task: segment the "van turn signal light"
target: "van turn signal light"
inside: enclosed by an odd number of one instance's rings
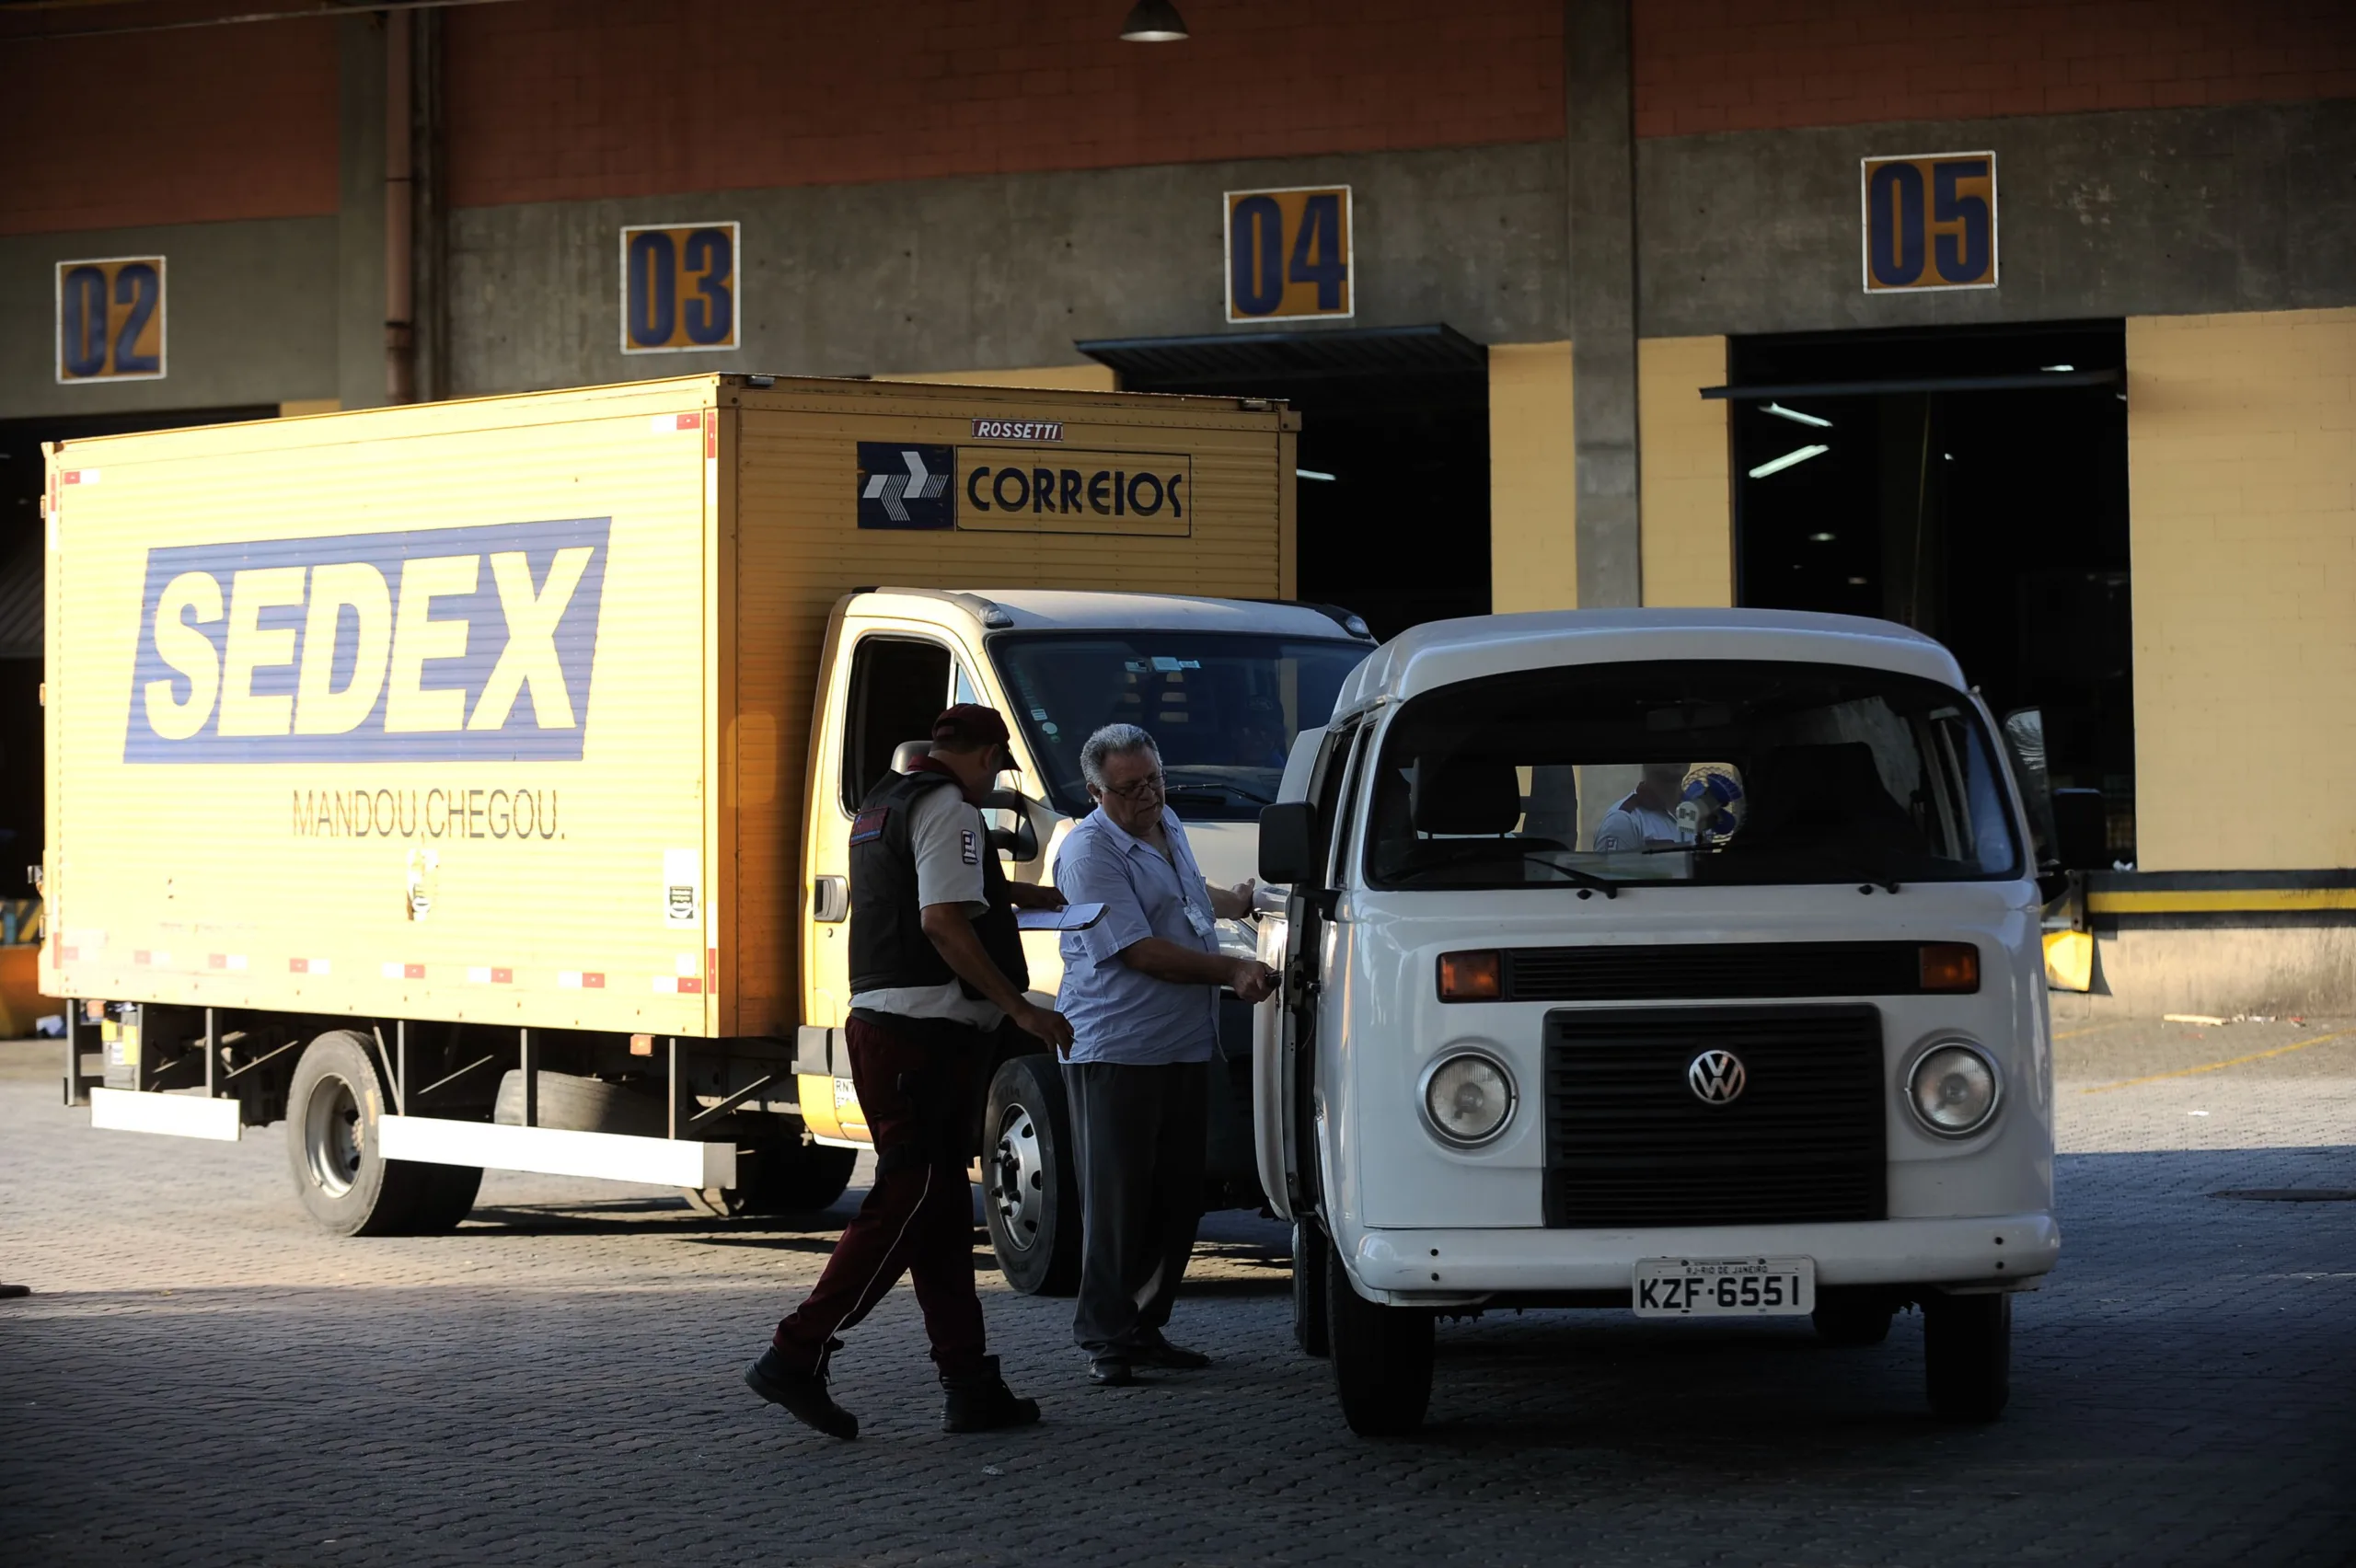
[[[1444,953],[1438,960],[1438,994],[1442,1001],[1495,1000],[1501,997],[1501,955],[1495,951]]]
[[[1980,984],[1978,951],[1975,946],[1966,943],[1925,943],[1919,951],[1920,988],[1926,993],[1976,993]]]

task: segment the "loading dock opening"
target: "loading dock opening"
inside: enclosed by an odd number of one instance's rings
[[[1880,617],[1911,626],[1947,644],[1996,712],[2042,707],[2055,785],[2103,791],[2110,855],[2127,864],[2136,859],[2124,324],[2112,320],[1987,329],[1930,329],[1734,339],[1729,348],[1730,386],[1705,392],[1732,401],[1737,593],[1740,605]]]
[[[1303,600],[1340,605],[1363,616],[1378,637],[1387,639],[1422,621],[1487,613],[1490,595],[1487,363],[1483,346],[1443,326],[1082,341],[1077,348],[1116,371],[1125,390],[1282,398],[1299,410],[1297,592]]]

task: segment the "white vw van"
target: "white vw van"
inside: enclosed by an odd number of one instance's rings
[[[1504,616],[1426,625],[1380,648],[1345,683],[1326,729],[1299,737],[1280,802],[1262,814],[1263,952],[1286,976],[1279,997],[1263,1005],[1255,1059],[1255,1131],[1265,1188],[1295,1228],[1296,1330],[1304,1350],[1331,1355],[1346,1421],[1365,1435],[1414,1430],[1429,1402],[1435,1317],[1511,1306],[1593,1307],[1688,1319],[1809,1316],[1826,1342],[1877,1343],[1904,1304],[1923,1309],[1930,1403],[1952,1419],[1993,1419],[2007,1400],[2011,1298],[2055,1265],[2050,1046],[2035,862],[2020,794],[1990,717],[1942,646],[1901,627],[1865,619],[1759,611],[1648,610]]]

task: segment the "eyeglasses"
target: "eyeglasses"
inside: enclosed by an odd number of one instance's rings
[[[1104,793],[1116,796],[1126,801],[1134,801],[1162,795],[1167,788],[1164,775],[1156,773],[1125,785],[1101,787]]]

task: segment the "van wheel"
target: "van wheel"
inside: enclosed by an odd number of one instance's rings
[[[1012,1057],[1000,1065],[991,1080],[985,1115],[982,1180],[988,1232],[1002,1275],[1010,1286],[1022,1294],[1068,1297],[1077,1290],[1080,1270],[1081,1216],[1068,1103],[1060,1074],[1053,1056],[1034,1055]]]
[[[2008,1401],[2012,1310],[2009,1294],[1951,1296],[1930,1292],[1923,1298],[1927,1395],[1934,1412],[1946,1420],[1985,1424],[1997,1418]]]
[[[1299,1349],[1311,1357],[1323,1358],[1331,1355],[1326,1295],[1329,1244],[1321,1225],[1314,1216],[1303,1215],[1293,1220],[1291,1277],[1294,1333]]]
[[[1329,1244],[1322,1248],[1331,1361],[1345,1421],[1352,1431],[1363,1436],[1405,1435],[1418,1430],[1424,1419],[1431,1392],[1434,1355],[1434,1315],[1426,1310],[1375,1305],[1360,1297],[1349,1279],[1337,1249]]]
[[[1834,1289],[1820,1289],[1812,1320],[1819,1340],[1829,1346],[1856,1347],[1878,1344],[1886,1341],[1894,1313],[1894,1303],[1881,1292]]]
[[[739,1187],[687,1190],[691,1206],[716,1216],[809,1215],[829,1208],[848,1187],[859,1153],[854,1149],[803,1143],[798,1134],[790,1134],[738,1148]]]
[[[444,1189],[443,1168],[420,1162],[386,1160],[378,1152],[378,1128],[386,1099],[370,1037],[354,1031],[339,1031],[321,1035],[305,1047],[288,1087],[286,1124],[290,1164],[299,1198],[314,1219],[330,1232],[346,1236],[404,1234],[418,1228],[420,1220],[440,1219],[456,1195],[456,1184],[450,1184],[439,1208],[426,1201]],[[448,1228],[455,1216],[433,1228]]]

